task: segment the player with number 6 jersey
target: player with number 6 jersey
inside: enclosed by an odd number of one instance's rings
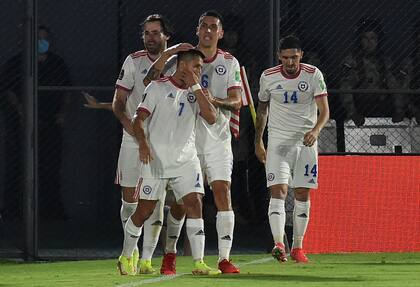
[[[255,138],[255,151],[258,159],[266,165],[267,186],[269,187],[271,195],[268,213],[271,230],[275,245],[271,254],[280,262],[287,261],[284,243],[285,211],[285,199],[287,195],[289,185],[294,188],[295,202],[293,217],[293,244],[291,256],[296,262],[304,263],[309,262],[301,247],[308,223],[310,206],[309,193],[311,188],[317,189],[318,167],[317,139],[321,130],[329,119],[329,108],[327,98],[327,91],[323,76],[318,68],[300,62],[303,55],[300,40],[292,35],[281,39],[278,55],[282,64],[266,70],[261,74]],[[262,138],[267,121],[268,116],[268,143],[266,152]],[[319,117],[316,115],[319,109]]]

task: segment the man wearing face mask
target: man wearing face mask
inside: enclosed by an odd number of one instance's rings
[[[67,102],[67,98],[62,92],[50,91],[38,91],[38,154],[39,188],[39,209],[41,217],[46,218],[63,219],[65,217],[60,195],[60,173],[62,142],[62,132],[63,112]],[[12,217],[20,215],[21,211],[15,209],[20,205],[22,191],[23,157],[22,150],[24,110],[23,79],[23,55],[19,53],[6,62],[1,71],[1,79],[0,89],[2,110],[5,111],[4,118],[7,127],[6,134],[7,139],[6,146],[7,151],[6,160],[8,164],[7,173],[6,192],[11,195],[6,197],[8,201],[5,205],[10,207],[10,212],[5,211]],[[38,86],[70,86],[70,77],[68,68],[63,59],[51,51],[50,31],[48,27],[40,25],[38,29]]]

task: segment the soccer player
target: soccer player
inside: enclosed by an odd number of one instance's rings
[[[209,91],[212,104],[217,108],[217,121],[214,125],[210,125],[199,117],[197,124],[197,149],[203,171],[212,190],[217,210],[216,228],[218,235],[219,259],[218,268],[224,273],[237,273],[241,271],[229,260],[232,244],[235,219],[231,204],[230,186],[233,161],[230,128],[231,111],[238,111],[241,106],[241,88],[239,63],[232,55],[217,48],[218,41],[223,37],[222,18],[216,11],[207,11],[200,16],[197,29],[198,43],[197,47],[205,56],[201,80],[201,86]],[[176,273],[176,244],[182,227],[184,215],[182,206],[172,204],[167,220],[167,235],[166,250],[161,269],[162,274],[170,275]],[[145,83],[160,76],[163,70],[174,64],[171,58],[174,54],[170,51],[164,51],[159,59],[154,63],[145,79]]]
[[[112,109],[115,115],[120,121],[124,128],[122,141],[119,155],[117,172],[115,183],[120,185],[122,190],[122,204],[120,214],[123,227],[128,219],[135,211],[138,203],[135,190],[140,174],[140,164],[138,158],[138,144],[134,136],[131,120],[134,114],[144,92],[145,87],[143,83],[143,79],[148,69],[151,65],[167,47],[167,42],[171,35],[171,29],[167,20],[162,15],[154,14],[147,17],[142,24],[142,32],[143,42],[146,49],[133,53],[126,58],[116,83],[116,87],[114,97],[112,104]],[[151,259],[159,238],[160,231],[163,220],[163,200],[160,200],[158,206],[153,214],[145,224],[142,254],[139,271],[141,273],[155,273],[151,263]],[[139,252],[136,246],[132,255],[119,257],[118,267],[121,275],[133,274],[137,272],[137,268],[139,257]],[[182,50],[185,46],[178,46],[175,51]],[[103,104],[99,107],[106,108],[107,104]]]
[[[204,56],[200,51],[193,49],[178,53],[177,71],[171,76],[153,82],[146,88],[142,102],[139,106],[133,124],[135,136],[139,144],[139,156],[142,163],[142,175],[137,187],[139,194],[139,204],[135,212],[127,222],[125,227],[123,255],[128,256],[133,252],[136,242],[136,237],[140,236],[144,222],[152,214],[157,202],[164,194],[167,186],[172,189],[177,200],[182,200],[185,206],[186,214],[186,230],[191,245],[191,249],[194,265],[192,272],[195,275],[209,275],[221,273],[212,269],[203,262],[205,237],[204,232],[204,223],[202,217],[202,196],[204,192],[202,174],[195,144],[195,129],[197,118],[201,116],[210,126],[216,122],[216,110],[211,103],[209,97],[203,90],[199,82]],[[148,120],[147,133],[145,129],[145,120]]]
[[[319,69],[314,66],[301,63],[303,53],[300,40],[294,36],[288,36],[281,39],[278,54],[281,64],[264,71],[260,78],[259,103],[257,111],[257,117],[255,139],[255,152],[258,159],[266,165],[267,186],[269,187],[271,195],[268,212],[270,226],[275,245],[271,254],[280,262],[287,261],[285,247],[283,242],[285,222],[285,201],[289,184],[294,188],[295,200],[293,218],[293,246],[291,252],[292,259],[299,263],[305,263],[309,261],[301,247],[309,220],[310,202],[310,189],[317,189],[318,168],[317,137],[329,118],[329,107],[327,99],[327,91],[323,76]],[[262,137],[267,121],[267,115],[269,119],[268,126],[268,140],[267,151],[265,150]]]

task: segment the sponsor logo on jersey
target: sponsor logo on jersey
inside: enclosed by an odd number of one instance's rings
[[[319,84],[321,90],[325,90],[326,88],[326,86],[325,81],[321,80],[320,79]]]
[[[200,188],[201,186],[201,185],[198,181],[195,185],[196,188]]]
[[[273,181],[275,177],[276,176],[272,173],[269,173],[267,176],[267,180],[269,181]]]
[[[196,102],[196,98],[194,94],[192,93],[188,93],[187,98],[188,102],[192,103]]]
[[[221,236],[221,240],[226,240],[231,241],[232,240],[230,236],[231,235],[226,235],[222,237]]]
[[[315,184],[316,183],[314,179],[312,179],[308,181],[308,183]]]
[[[120,74],[119,72],[118,80],[122,80],[124,76],[124,69],[121,69]]]
[[[300,81],[298,84],[298,89],[302,92],[306,92],[308,90],[309,86],[307,82],[305,81]]]
[[[241,81],[240,72],[241,71],[236,71],[235,74],[235,79],[238,83],[239,82]]]
[[[176,97],[172,94],[174,93],[170,93],[170,94],[166,96],[169,98],[174,98]]]
[[[148,185],[145,185],[143,188],[143,193],[147,195],[151,193],[152,192],[152,188]]]
[[[219,65],[215,67],[215,70],[218,75],[224,75],[226,72],[227,71],[225,66],[221,65]]]
[[[277,85],[276,89],[278,90],[282,90],[283,89],[282,85],[278,84],[280,85]]]

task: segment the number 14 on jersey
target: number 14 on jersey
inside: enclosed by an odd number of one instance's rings
[[[298,96],[297,91],[292,91],[294,92],[290,95],[287,90],[286,92],[285,90],[284,95],[284,102],[282,103],[287,104],[290,102],[296,104],[298,101]]]

